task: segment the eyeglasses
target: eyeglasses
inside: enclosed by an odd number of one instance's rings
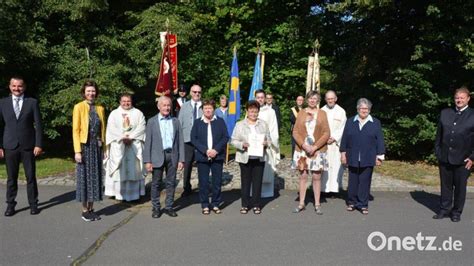
[[[201,91],[192,91],[192,93],[199,94],[201,94]]]

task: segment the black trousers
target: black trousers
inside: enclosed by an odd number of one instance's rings
[[[260,159],[249,159],[247,163],[239,163],[241,172],[241,189],[242,207],[250,208],[255,207],[261,208],[261,197],[262,183],[264,168],[264,162],[261,162]],[[250,201],[250,193],[252,189],[252,198]]]
[[[439,166],[441,186],[441,193],[440,204],[441,212],[447,213],[451,212],[452,215],[461,215],[465,203],[466,195],[467,181],[470,174],[470,171],[466,169],[464,165],[454,165],[447,163],[442,163],[440,162]],[[453,193],[454,195],[454,206],[453,203]]]
[[[183,187],[184,191],[188,192],[192,192],[191,182],[190,182],[193,163],[194,161],[194,153],[195,149],[193,145],[189,142],[188,142],[186,143],[185,144],[185,161],[184,165],[183,182]]]
[[[17,195],[18,187],[18,178],[19,168],[20,162],[23,163],[27,184],[27,191],[28,201],[30,206],[38,204],[38,190],[36,178],[36,168],[35,157],[32,149],[22,149],[20,146],[16,148],[11,150],[7,149],[4,150],[5,159],[8,178],[7,183],[6,199],[6,203],[10,206],[15,206],[16,202],[15,200]]]

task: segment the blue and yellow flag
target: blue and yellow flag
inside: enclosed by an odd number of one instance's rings
[[[248,99],[249,101],[255,99],[255,91],[258,90],[263,89],[263,69],[261,66],[261,60],[262,54],[259,49],[257,56],[255,64],[253,77]]]
[[[237,56],[237,53],[235,47],[234,49],[233,59],[232,63],[230,77],[229,105],[229,109],[227,121],[227,127],[229,136],[231,136],[235,126],[236,122],[239,121],[241,108],[240,101],[239,75]]]

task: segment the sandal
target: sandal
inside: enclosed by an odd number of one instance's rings
[[[305,206],[303,205],[298,205],[293,211],[293,213],[299,213],[305,210]]]
[[[215,214],[220,214],[223,212],[217,207],[213,207],[212,210]]]
[[[247,214],[248,212],[248,208],[244,207],[243,206],[240,210],[240,213],[243,214]]]
[[[368,215],[369,211],[368,213],[368,208],[361,208],[361,213],[364,215]]]
[[[202,210],[202,214],[205,215],[209,215],[210,213],[210,212],[209,208],[203,208]]]
[[[354,205],[347,205],[346,210],[351,212],[355,210],[355,209]]]
[[[321,207],[321,205],[315,205],[315,211],[317,215],[322,215],[323,213]]]
[[[258,207],[254,207],[253,210],[254,214],[258,214],[256,215],[261,214],[261,209]]]

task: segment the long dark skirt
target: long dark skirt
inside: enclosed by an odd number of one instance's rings
[[[102,168],[102,153],[97,140],[93,140],[81,145],[82,151],[82,163],[76,164],[76,200],[79,202],[90,202],[101,201],[103,197]]]

